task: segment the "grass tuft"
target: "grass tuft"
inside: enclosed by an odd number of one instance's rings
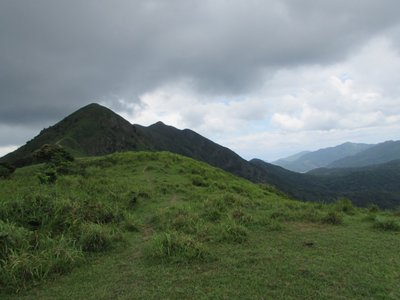
[[[204,261],[210,258],[210,253],[203,244],[195,240],[192,236],[175,231],[171,231],[167,232],[164,232],[153,235],[147,248],[146,254],[149,258],[158,259],[170,262],[179,263],[187,263],[195,261]]]

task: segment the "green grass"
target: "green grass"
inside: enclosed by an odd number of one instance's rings
[[[0,181],[0,235],[1,299],[165,299],[188,298],[243,299],[399,299],[400,295],[399,218],[395,213],[355,208],[345,199],[331,205],[296,202],[276,193],[273,188],[254,184],[199,162],[173,154],[137,152],[111,155],[99,158],[87,158],[76,161],[70,168],[77,171],[58,174],[56,184],[40,184],[36,174],[45,167],[40,165],[18,169],[10,180]]]

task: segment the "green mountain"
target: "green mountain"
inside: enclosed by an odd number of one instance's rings
[[[354,192],[349,193],[339,184],[332,184],[325,179],[320,179],[314,176],[292,172],[280,167],[258,160],[247,161],[231,150],[215,143],[191,130],[180,130],[159,122],[148,127],[133,125],[110,110],[97,104],[90,104],[72,114],[53,126],[43,130],[40,134],[20,148],[0,159],[0,162],[5,162],[19,166],[33,163],[33,152],[45,144],[57,144],[68,150],[77,157],[102,155],[116,152],[145,150],[154,151],[167,151],[183,155],[201,161],[257,183],[262,183],[273,185],[290,196],[305,201],[331,202],[343,195],[347,195],[363,207],[373,202],[382,207],[392,207],[398,205],[400,196],[396,191],[382,191],[382,197],[370,197],[369,193],[376,192],[373,187],[357,190],[358,185],[354,185]],[[396,175],[391,178],[384,178],[390,183],[397,184]],[[331,176],[329,180],[335,183],[336,179]],[[362,184],[358,180],[356,184]],[[381,180],[377,178],[377,183]]]
[[[388,162],[394,160],[400,159],[400,141],[386,141],[386,142],[378,144],[354,155],[342,158],[333,162],[325,167],[332,168],[345,168],[360,167],[372,165],[376,165]]]
[[[145,136],[148,142],[152,145],[153,149],[160,151],[168,151],[179,154],[199,160],[234,174],[253,181],[261,182],[265,176],[263,172],[253,167],[250,163],[228,148],[221,146],[191,130],[187,129],[181,130],[164,124],[160,121],[148,127],[144,127],[139,125],[135,125],[138,132]]]
[[[273,163],[291,171],[304,173],[313,169],[329,166],[333,162],[346,157],[357,154],[370,148],[375,145],[365,144],[360,144],[347,142],[338,146],[320,149],[316,151],[305,153],[302,156],[301,153],[289,158],[283,159],[273,162]]]
[[[182,156],[166,152],[139,152],[113,153],[107,156],[79,158],[67,165],[59,165],[55,181],[44,183],[37,176],[47,174],[51,166],[39,164],[17,169],[10,179],[0,181],[0,298],[4,300],[13,299],[279,299],[331,299],[333,294],[337,299],[400,299],[399,280],[400,258],[398,254],[398,234],[400,230],[400,219],[397,213],[353,207],[350,202],[343,200],[333,204],[307,203],[291,200],[267,186],[252,183],[204,163]]]
[[[149,144],[145,137],[138,133],[134,127],[129,122],[105,107],[95,104],[89,104],[68,116],[53,126],[42,130],[37,136],[15,151],[8,154],[0,159],[0,162],[7,162],[14,165],[19,166],[30,164],[33,162],[32,153],[45,144],[56,144],[62,146],[76,156],[85,156],[102,155],[120,151],[151,149],[152,145]]]

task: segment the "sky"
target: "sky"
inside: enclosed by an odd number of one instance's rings
[[[309,0],[201,0],[67,0],[0,0],[0,157],[24,144],[44,128],[54,124],[82,106],[95,102],[105,105],[135,124],[149,125],[160,120],[179,129],[189,128],[218,143],[230,148],[246,159],[259,158],[270,161],[305,150],[314,150],[347,142],[379,143],[388,140],[400,140],[400,2],[396,0],[341,0],[331,1]]]

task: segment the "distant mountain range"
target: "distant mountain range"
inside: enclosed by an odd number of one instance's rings
[[[289,157],[290,158],[284,158],[272,163],[292,171],[299,172],[303,173],[314,169],[328,166],[336,161],[344,158],[350,156],[357,154],[372,147],[374,145],[366,144],[359,144],[347,142],[343,144],[333,147],[326,148],[311,152],[302,152]]]
[[[231,150],[219,145],[189,129],[180,130],[159,122],[147,127],[132,124],[107,108],[96,104],[90,104],[73,113],[55,125],[41,131],[38,136],[29,141],[25,145],[1,158],[0,162],[7,162],[18,167],[34,163],[32,153],[44,144],[58,144],[76,156],[91,156],[102,155],[120,151],[138,151],[142,150],[159,151],[168,151],[184,155],[199,160],[257,183],[264,183],[273,185],[289,195],[300,200],[330,202],[342,196],[350,197],[356,204],[363,206],[373,202],[385,208],[400,205],[400,166],[399,162],[391,163],[374,168],[348,170],[344,173],[337,171],[328,172],[323,170],[309,174],[301,174],[287,170],[281,167],[255,159],[247,161]],[[319,158],[312,158],[314,165],[332,164],[335,160],[346,157],[351,153],[358,155],[369,149],[373,149],[371,145],[347,143],[339,146],[341,155],[333,155],[334,149],[325,149],[314,156]],[[305,157],[309,157],[315,152],[311,152],[289,158],[285,161],[296,161]],[[330,153],[330,159],[323,159],[323,153]],[[386,177],[386,170],[391,175]]]
[[[357,154],[345,157],[341,159],[335,161],[326,166],[329,168],[349,168],[369,166],[382,164],[391,161],[400,159],[400,141],[387,141],[373,146],[363,151],[358,152]]]

